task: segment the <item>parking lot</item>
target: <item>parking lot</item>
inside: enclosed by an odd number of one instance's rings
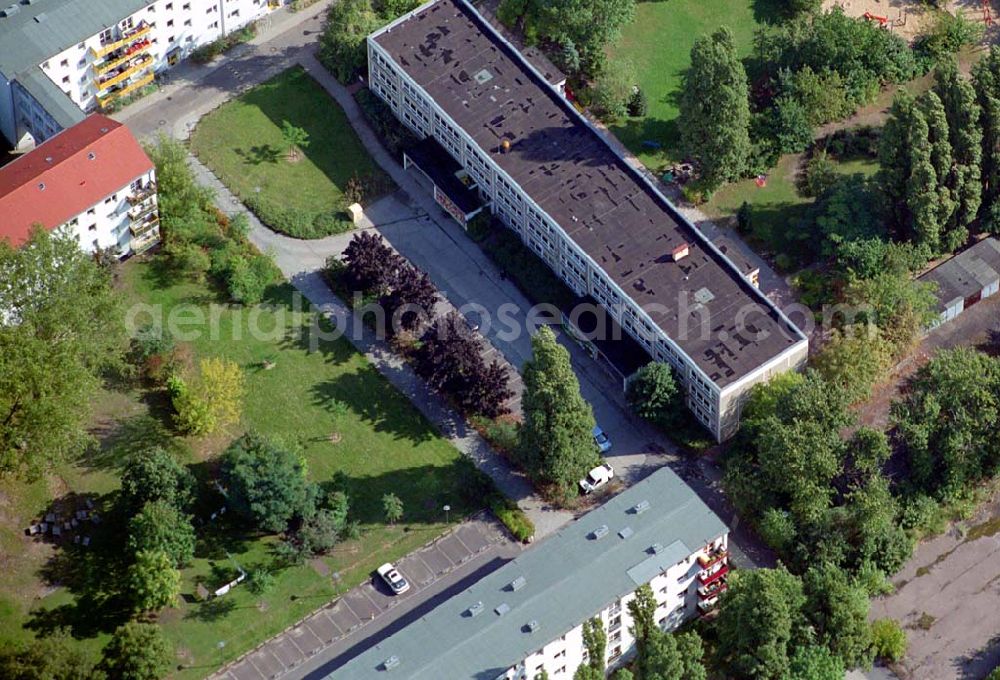
[[[900,678],[907,680],[979,680],[1000,663],[1000,643],[996,639],[1000,623],[1000,502],[995,497],[970,520],[954,526],[946,533],[919,545],[913,556],[894,580],[897,589],[894,594],[873,601],[872,616],[876,618],[890,617],[899,621],[906,629],[909,645],[905,659],[896,669]]]
[[[466,576],[466,572],[485,567],[495,568],[518,553],[521,549],[491,520],[480,518],[463,523],[447,534],[399,561],[395,566],[411,584],[409,591],[397,596],[377,577],[347,592],[341,597],[211,676],[220,680],[271,680],[288,675],[292,670],[297,678],[318,660],[337,656],[341,650],[352,648],[378,629],[388,628],[401,616],[420,606],[436,606],[436,597],[442,589]]]

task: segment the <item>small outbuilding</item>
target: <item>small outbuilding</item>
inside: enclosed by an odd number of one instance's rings
[[[996,238],[990,237],[958,254],[919,277],[921,282],[932,282],[937,284],[937,291],[939,319],[932,325],[936,326],[954,319],[966,309],[980,301],[993,295],[1000,291],[1000,242]]]

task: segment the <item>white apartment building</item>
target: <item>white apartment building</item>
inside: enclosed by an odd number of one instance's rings
[[[154,81],[154,75],[188,56],[192,50],[229,34],[262,17],[280,4],[278,0],[37,0],[0,0],[14,3],[0,9],[0,131],[15,147],[45,140],[59,130],[81,121],[85,114],[104,108]]]
[[[671,630],[687,619],[709,612],[725,587],[728,573],[728,528],[675,473],[664,467],[514,559],[400,631],[338,667],[328,669],[330,680],[362,680],[383,678],[532,680],[544,670],[551,680],[569,679],[588,658],[582,635],[583,623],[598,616],[607,634],[606,662],[613,669],[635,652],[628,605],[639,585],[650,584],[657,602],[656,617],[662,629]]]
[[[37,224],[49,230],[64,229],[74,234],[84,252],[111,249],[120,257],[143,252],[157,243],[160,237],[154,165],[125,125],[95,113],[78,124],[58,133],[42,144],[0,169],[0,240],[8,240],[17,247],[27,239],[31,229]]]
[[[745,395],[752,385],[805,364],[809,341],[782,312],[755,287],[755,273],[742,272],[641,174],[632,168],[564,98],[560,89],[532,66],[464,0],[434,0],[368,36],[370,88],[390,105],[401,121],[422,138],[433,138],[467,175],[462,185],[476,188],[484,203],[578,295],[593,298],[643,348],[645,359],[671,363],[686,388],[688,407],[720,442],[736,432]],[[452,204],[461,204],[462,196],[440,202],[462,223]],[[448,188],[435,183],[435,197],[448,194]]]

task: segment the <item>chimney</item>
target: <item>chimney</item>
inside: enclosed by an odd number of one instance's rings
[[[671,255],[674,263],[680,260],[689,255],[689,244],[684,243],[674,248],[671,252]]]
[[[511,145],[510,141],[507,139],[503,139],[501,143],[501,152],[505,154],[509,152]]]

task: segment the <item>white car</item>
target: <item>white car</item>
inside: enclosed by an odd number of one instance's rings
[[[605,454],[611,449],[612,445],[611,441],[608,436],[599,425],[595,425],[592,431],[593,438],[598,447],[601,454]]]
[[[409,590],[410,584],[405,580],[394,566],[390,563],[386,563],[377,568],[377,573],[383,579],[393,592],[394,594],[399,595]]]
[[[580,487],[584,494],[588,494],[605,485],[614,477],[614,469],[610,464],[605,463],[592,469],[585,478],[579,482]]]

